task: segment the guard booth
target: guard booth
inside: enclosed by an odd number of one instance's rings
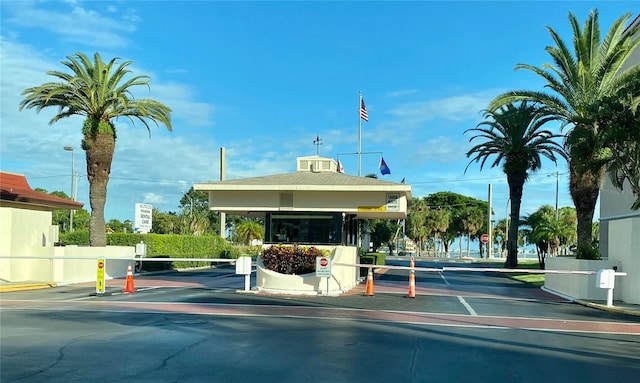
[[[297,157],[297,172],[248,178],[194,184],[194,190],[207,192],[209,196],[209,206],[211,210],[248,217],[261,218],[265,224],[265,247],[274,244],[291,244],[320,246],[335,253],[337,247],[351,247],[352,251],[340,250],[340,254],[353,253],[345,258],[357,264],[358,220],[367,219],[406,219],[408,202],[411,198],[411,185],[366,177],[354,176],[338,172],[337,162],[330,158],[318,156]],[[348,275],[345,285],[354,285],[357,279],[357,269]]]

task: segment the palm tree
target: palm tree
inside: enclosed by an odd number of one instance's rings
[[[462,227],[464,231],[467,235],[467,257],[471,256],[470,255],[470,248],[471,236],[477,234],[479,230],[483,227],[484,221],[485,213],[482,209],[475,207],[466,207],[461,214],[461,221]]]
[[[508,104],[495,111],[486,111],[484,117],[488,120],[482,122],[474,129],[466,130],[479,132],[469,140],[479,138],[485,141],[471,148],[467,153],[467,157],[473,156],[465,171],[466,171],[472,162],[480,162],[481,170],[489,157],[496,155],[491,167],[497,166],[504,161],[503,170],[507,177],[511,204],[509,236],[507,244],[507,254],[506,267],[517,267],[517,245],[519,216],[524,183],[528,177],[528,170],[535,171],[541,167],[541,155],[556,163],[556,154],[564,157],[562,146],[553,140],[557,135],[548,130],[542,129],[544,124],[554,119],[553,115],[549,116],[546,108],[525,102],[517,104]]]
[[[535,212],[524,217],[522,224],[527,226],[530,228],[528,232],[528,242],[536,245],[536,251],[541,269],[545,269],[545,260],[549,250],[549,238],[547,234],[543,233],[540,229],[550,218],[554,216],[554,209],[549,205],[544,205]]]
[[[132,88],[139,86],[149,86],[149,76],[136,76],[125,79],[131,72],[128,68],[132,61],[119,62],[115,57],[107,63],[103,62],[99,54],[95,53],[93,62],[84,54],[76,53],[62,62],[72,73],[48,70],[47,74],[56,78],[58,82],[48,82],[38,86],[26,89],[21,93],[24,97],[19,106],[19,110],[35,108],[38,112],[44,108],[57,107],[59,112],[51,119],[50,125],[63,118],[79,115],[85,118],[82,128],[83,137],[82,146],[86,153],[87,169],[91,215],[89,226],[91,246],[106,246],[106,237],[104,213],[109,176],[115,147],[116,129],[113,120],[119,117],[126,117],[133,122],[139,121],[150,131],[149,122],[164,124],[171,132],[170,108],[160,102],[150,99],[137,99],[132,96]]]
[[[264,229],[262,225],[258,222],[253,220],[247,219],[237,224],[235,231],[237,237],[242,243],[246,244],[250,244],[255,239],[262,240],[264,237]]]
[[[640,65],[636,64],[625,70],[625,65],[632,53],[640,44],[639,26],[625,32],[625,26],[632,13],[627,13],[615,20],[603,40],[601,38],[597,10],[592,10],[581,29],[576,17],[569,12],[569,19],[573,32],[573,52],[552,28],[547,27],[556,45],[545,48],[554,64],[545,63],[540,67],[518,63],[515,68],[530,70],[546,81],[545,87],[552,92],[521,90],[507,92],[494,99],[490,105],[490,110],[496,110],[504,105],[526,100],[540,103],[546,106],[549,113],[571,128],[567,133],[565,145],[569,158],[570,192],[576,208],[578,237],[578,258],[581,251],[588,252],[592,246],[592,234],[591,229],[595,207],[603,179],[604,171],[611,154],[603,138],[602,129],[598,122],[602,112],[601,107],[608,97],[637,99],[636,89],[640,80]]]

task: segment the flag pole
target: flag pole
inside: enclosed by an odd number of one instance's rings
[[[361,148],[361,130],[362,120],[361,115],[362,95],[362,91],[359,91],[358,112],[358,122],[359,120],[358,129],[358,148],[357,152],[358,158],[358,176],[361,176],[361,153],[362,155]]]

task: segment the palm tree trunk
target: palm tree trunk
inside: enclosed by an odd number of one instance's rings
[[[85,135],[83,146],[86,152],[87,170],[87,176],[89,183],[89,195],[91,210],[91,214],[89,224],[89,236],[90,246],[95,247],[106,246],[106,228],[104,216],[104,209],[106,201],[107,188],[115,146],[115,136],[111,133],[103,133],[99,132],[92,135]]]
[[[470,236],[470,232],[468,232],[467,235],[467,257],[470,257],[470,243],[471,239]]]
[[[604,168],[596,173],[586,170],[578,172],[575,165],[571,161],[570,166],[570,185],[569,183],[570,192],[576,208],[577,224],[577,240],[578,248],[585,246],[592,247],[592,225],[595,208],[597,201],[604,174]]]
[[[511,204],[510,213],[509,237],[507,243],[507,256],[505,266],[509,268],[516,268],[518,263],[518,241],[519,219],[523,190],[523,186],[526,179],[526,171],[525,173],[507,174],[507,178],[509,187],[509,192]]]

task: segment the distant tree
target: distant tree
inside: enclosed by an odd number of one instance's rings
[[[201,235],[206,233],[211,234],[215,234],[219,233],[220,220],[219,219],[219,213],[209,209],[208,193],[201,191],[195,191],[192,187],[183,196],[180,200],[181,215],[183,222],[183,234]]]
[[[106,228],[111,230],[111,231],[115,233],[119,233],[124,232],[123,227],[124,227],[122,222],[117,219],[111,219],[106,223]]]
[[[479,206],[467,206],[460,212],[460,216],[462,227],[462,231],[466,234],[468,238],[467,245],[467,257],[471,256],[470,255],[470,250],[469,246],[472,238],[477,236],[479,232],[482,228],[485,222],[486,210]]]
[[[445,209],[433,208],[435,209],[427,209],[424,215],[424,225],[429,233],[433,236],[433,242],[435,246],[435,256],[440,256],[444,250],[444,246],[441,240],[441,235],[446,232],[449,226],[451,215],[449,211]]]
[[[152,227],[151,232],[159,234],[181,234],[181,218],[174,212],[162,212],[158,209],[154,207],[152,214]]]
[[[371,240],[373,243],[373,249],[374,253],[382,244],[389,244],[395,231],[394,225],[388,220],[378,220],[373,220],[373,229],[371,233]]]
[[[564,207],[558,210],[557,219],[555,209],[549,205],[543,205],[538,210],[524,218],[523,223],[529,227],[527,235],[529,242],[536,245],[536,249],[541,269],[545,267],[546,256],[549,254],[554,255],[558,255],[561,244],[566,248],[576,240],[577,236],[577,219],[575,209],[570,207]]]
[[[61,232],[70,232],[70,209],[57,209],[52,211],[52,225],[57,225]],[[84,209],[74,210],[73,217],[73,226],[74,230],[79,230],[88,229],[90,216],[87,210]],[[33,190],[65,199],[72,200],[64,191],[54,191],[50,193],[45,189],[41,188],[36,188]]]
[[[264,228],[262,224],[256,220],[250,219],[245,219],[238,223],[235,227],[235,233],[238,240],[240,242],[249,246],[253,240],[263,240],[265,233]]]

